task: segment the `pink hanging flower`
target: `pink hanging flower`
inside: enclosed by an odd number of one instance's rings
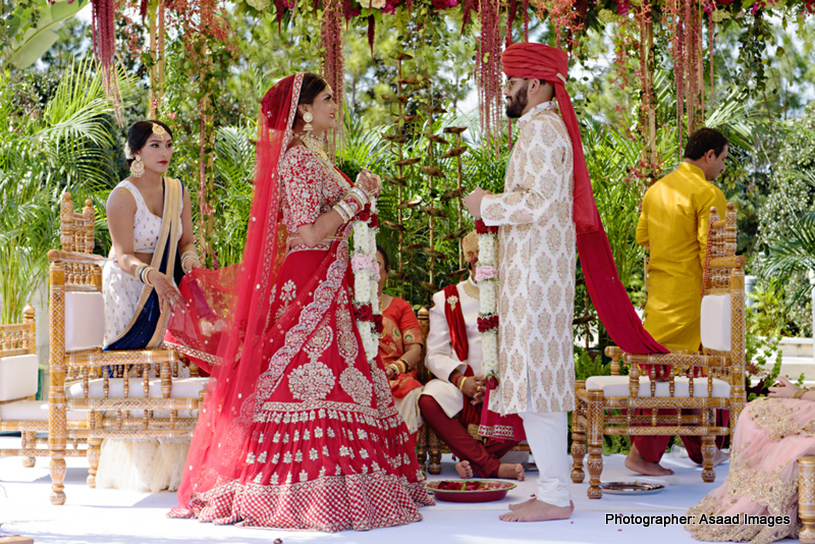
[[[492,266],[480,266],[476,268],[476,282],[481,282],[482,280],[491,279],[497,277],[497,269]]]

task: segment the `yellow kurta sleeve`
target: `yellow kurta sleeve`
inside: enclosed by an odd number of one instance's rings
[[[644,198],[641,211],[636,230],[636,240],[637,244],[643,247],[648,248],[650,244],[648,229],[648,207]]]

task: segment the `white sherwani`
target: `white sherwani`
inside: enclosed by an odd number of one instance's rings
[[[468,364],[472,367],[475,376],[483,376],[481,339],[477,323],[480,303],[478,298],[468,295],[463,285],[468,284],[470,289],[478,289],[477,285],[469,278],[457,285],[458,295],[457,304],[461,305],[469,345],[467,361],[461,361],[457,356],[451,342],[445,307],[446,303],[444,290],[433,294],[433,305],[429,314],[429,332],[426,342],[427,350],[425,366],[437,378],[428,382],[424,387],[422,394],[431,396],[437,401],[448,417],[453,418],[463,409],[463,395],[456,386],[449,382],[449,376],[455,370],[464,373]]]
[[[481,206],[481,215],[486,225],[500,226],[498,236],[499,293],[498,298],[500,383],[497,392],[490,395],[490,409],[503,415],[524,412],[567,412],[574,407],[573,311],[576,239],[573,218],[573,150],[568,131],[553,101],[535,107],[519,119],[519,135],[507,168],[504,193],[485,197]]]

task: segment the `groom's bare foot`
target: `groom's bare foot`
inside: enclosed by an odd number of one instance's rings
[[[513,522],[529,522],[568,519],[574,510],[574,504],[570,501],[570,505],[565,507],[560,507],[535,499],[528,501],[521,507],[499,516],[502,521]]]
[[[525,473],[523,468],[521,464],[515,464],[501,463],[498,470],[498,477],[504,479],[515,479],[522,482],[525,478]]]
[[[625,461],[625,466],[630,470],[648,476],[667,476],[675,474],[672,470],[664,468],[659,464],[654,462],[650,462],[645,459],[633,443],[631,449]]]
[[[473,471],[468,460],[462,460],[454,466],[460,478],[464,479],[473,478]]]
[[[533,497],[521,503],[513,504],[509,504],[509,507],[510,511],[514,511],[524,507],[525,506],[535,501],[536,499],[534,496]]]

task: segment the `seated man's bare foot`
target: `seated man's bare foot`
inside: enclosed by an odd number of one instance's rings
[[[719,465],[729,460],[730,458],[730,454],[721,450],[717,448],[717,449],[714,455],[713,462],[714,467]]]
[[[522,482],[525,478],[524,470],[521,464],[513,464],[501,463],[498,470],[498,477],[505,479],[515,479]]]
[[[625,466],[630,470],[648,476],[667,476],[675,474],[672,470],[663,467],[657,463],[648,461],[642,456],[633,444],[625,462]]]
[[[462,460],[454,466],[460,478],[464,479],[473,478],[473,471],[468,460]]]
[[[574,510],[574,505],[571,501],[569,506],[564,507],[560,507],[535,499],[533,499],[523,504],[520,508],[513,509],[510,505],[511,511],[499,516],[502,521],[513,522],[528,522],[569,519]]]

